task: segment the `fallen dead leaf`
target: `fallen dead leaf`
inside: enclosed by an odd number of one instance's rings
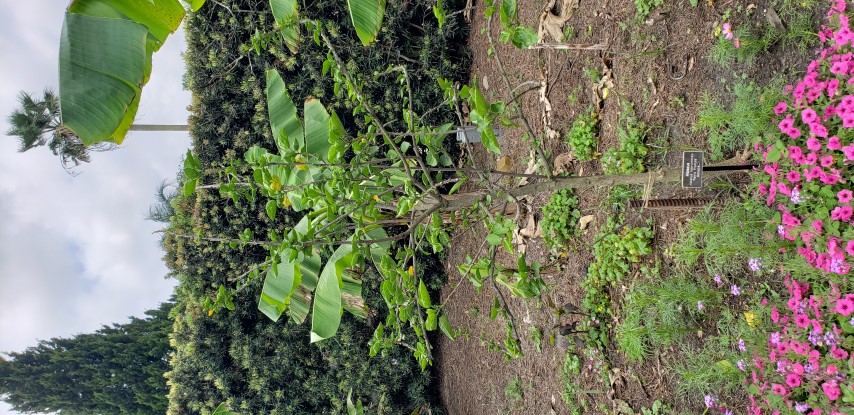
[[[566,152],[568,153],[563,153],[557,156],[554,161],[554,174],[562,174],[567,173],[571,171],[572,162],[574,159],[574,155],[570,152]]]
[[[506,155],[498,158],[496,165],[496,169],[497,171],[506,173],[511,171],[513,167],[513,159]]]
[[[551,0],[546,5],[543,12],[540,17],[540,21],[538,31],[539,42],[544,42],[546,34],[553,38],[555,42],[563,42],[563,26],[572,16],[575,10],[579,5],[579,0],[560,0],[560,6],[555,11],[558,0]]]
[[[595,220],[597,216],[593,215],[584,215],[586,216],[582,216],[579,220],[579,227],[581,230],[585,230],[591,222]]]
[[[784,30],[785,28],[783,23],[776,11],[772,8],[768,8],[765,13],[766,19],[773,28],[780,30]]]

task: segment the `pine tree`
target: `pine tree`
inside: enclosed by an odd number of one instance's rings
[[[55,412],[63,415],[132,414],[166,413],[168,388],[163,374],[167,371],[170,351],[168,339],[172,324],[168,314],[174,304],[164,303],[157,309],[146,312],[147,318],[131,318],[130,323],[105,326],[94,333],[80,334],[70,338],[56,338],[44,340],[22,352],[7,353],[5,358],[0,355],[0,398],[12,406],[13,410],[24,413],[46,413]]]

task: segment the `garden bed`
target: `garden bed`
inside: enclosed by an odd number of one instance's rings
[[[486,285],[479,291],[463,280],[455,265],[479,250],[487,231],[465,229],[455,235],[447,256],[449,283],[443,291],[452,324],[466,334],[456,340],[440,339],[438,366],[443,403],[450,414],[546,413],[627,413],[653,407],[657,400],[679,413],[701,413],[707,408],[702,395],[677,393],[685,380],[676,374],[675,365],[692,359],[708,338],[724,335],[716,325],[725,309],[739,317],[768,286],[785,291],[780,273],[756,275],[743,263],[739,275],[728,276],[746,292],[739,296],[729,295],[730,285],[717,287],[707,270],[675,263],[671,245],[687,243],[680,239],[701,208],[631,209],[609,203],[608,190],[577,190],[579,214],[596,217],[574,240],[575,249],[549,249],[541,238],[527,240],[527,259],[544,263],[543,278],[549,288],[539,301],[506,297],[525,356],[507,362],[498,347],[489,348],[492,340],[499,344],[505,337],[505,319],[489,317],[497,293]],[[752,81],[758,89],[776,82],[795,83],[811,59],[807,49],[818,47],[806,38],[784,37],[770,43],[767,51],[723,65],[712,60],[714,45],[722,42],[725,21],[736,30],[759,30],[775,23],[774,11],[788,11],[782,19],[788,29],[804,19],[818,23],[830,5],[825,4],[758,1],[750,4],[716,1],[692,6],[690,1],[671,2],[654,8],[645,19],[637,19],[635,1],[609,1],[598,4],[582,3],[565,25],[566,44],[606,44],[608,52],[581,50],[520,50],[505,44],[497,48],[512,85],[541,80],[547,72],[548,96],[553,109],[551,125],[561,136],[542,141],[542,148],[549,161],[557,164],[570,149],[563,139],[575,120],[597,106],[596,82],[610,73],[612,83],[599,111],[598,153],[620,145],[619,128],[625,124],[626,103],[632,103],[636,117],[647,125],[645,168],[679,168],[683,150],[705,150],[708,159],[729,157],[750,148],[753,139],[725,141],[723,145],[709,143],[711,130],[697,129],[698,117],[710,97],[729,106],[735,99],[734,86]],[[642,258],[621,281],[606,288],[611,300],[610,331],[602,349],[610,366],[597,372],[597,358],[590,358],[589,345],[570,346],[570,351],[550,339],[559,325],[580,319],[574,316],[557,317],[553,307],[569,302],[580,306],[585,295],[582,282],[593,259],[590,248],[608,220],[622,211],[626,228],[651,226],[653,253]],[[719,308],[706,308],[711,315],[699,319],[689,332],[667,347],[651,347],[642,362],[632,362],[619,347],[614,331],[625,319],[625,297],[633,283],[654,284],[686,273],[724,294]],[[741,203],[752,182],[746,173],[738,173],[706,183],[702,190],[683,189],[676,184],[655,183],[647,198],[710,199],[706,216],[716,218],[727,202]],[[490,44],[485,33],[484,2],[475,1],[471,17],[472,79],[477,79],[487,98],[508,100],[501,69],[489,54]],[[503,155],[512,158],[513,172],[524,173],[532,156],[531,143],[522,127],[503,129],[500,143]],[[538,133],[543,131],[542,105],[536,88],[522,98],[524,111]],[[719,404],[728,400],[739,414],[749,407],[746,390],[715,394],[709,385],[709,395],[717,399],[714,410],[727,410]],[[536,28],[546,1],[519,3],[520,24]],[[582,161],[575,159],[566,169],[569,174],[582,176],[602,174],[602,160]],[[527,206],[539,222],[549,194],[528,198]],[[563,374],[567,354],[580,356],[580,372],[568,377]],[[495,157],[480,149],[472,150],[481,165],[492,165]],[[573,400],[562,399],[568,383],[574,385]],[[497,260],[509,266],[516,258],[498,254]],[[496,18],[491,33],[502,31]],[[535,331],[543,333],[538,350]],[[527,225],[522,213],[519,227]],[[631,198],[643,199],[642,191]]]

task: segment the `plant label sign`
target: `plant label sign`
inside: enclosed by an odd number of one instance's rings
[[[683,152],[682,169],[682,188],[702,188],[702,177],[704,152],[700,151],[688,151]]]

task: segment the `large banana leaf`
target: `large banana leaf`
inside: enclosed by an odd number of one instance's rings
[[[161,47],[170,33],[177,29],[184,15],[184,10],[178,0],[76,0],[68,7],[60,41],[60,103],[62,122],[88,145],[104,141],[121,143],[134,119],[140,100],[141,90],[150,76],[152,54]]]
[[[268,114],[271,128],[280,154],[288,152],[297,152],[301,150],[304,142],[302,126],[297,113],[297,109],[288,93],[283,80],[277,70],[269,68],[266,72],[266,87]]]
[[[348,0],[348,6],[354,27],[359,38],[365,47],[374,41],[381,27],[386,5],[386,0]]]
[[[331,256],[322,270],[315,293],[312,315],[311,343],[324,340],[334,335],[340,324],[342,313],[342,300],[341,296],[343,283],[342,278],[345,269],[352,267],[355,257],[351,244],[345,244],[340,246]]]
[[[155,51],[159,49],[170,34],[178,28],[184,16],[185,10],[177,0],[76,0],[68,7],[68,12],[95,17],[104,17],[130,20],[144,25],[148,28],[149,34],[156,42]]]
[[[304,104],[304,124],[301,124],[296,107],[288,94],[283,80],[276,70],[271,69],[266,72],[267,82],[266,90],[267,96],[268,116],[273,135],[280,153],[305,151],[308,155],[315,155],[320,162],[335,162],[343,152],[344,144],[341,138],[345,132],[340,120],[334,112],[330,114],[318,99],[312,98],[307,99]]]

